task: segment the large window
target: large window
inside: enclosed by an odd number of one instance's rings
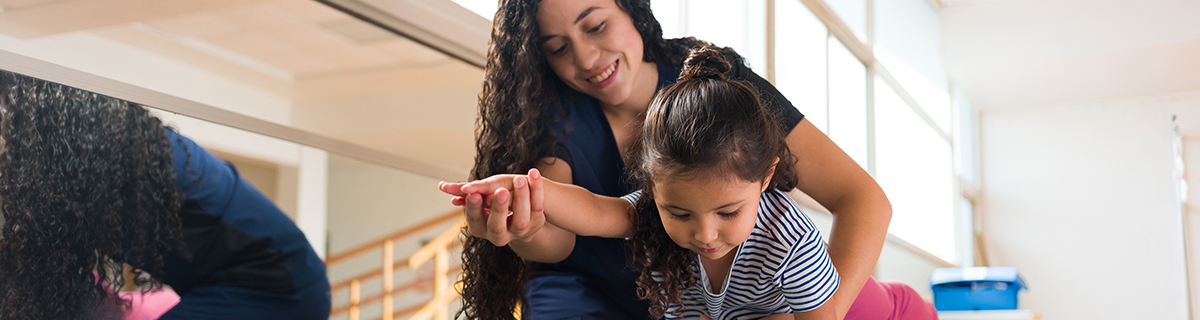
[[[819,1],[775,0],[774,5],[774,38],[767,41],[774,47],[774,83],[809,119],[877,180],[893,204],[893,218],[888,232],[902,242],[948,263],[972,265],[974,256],[973,213],[978,180],[975,112],[966,97],[953,91],[946,72],[941,66],[938,9],[928,0],[829,0]],[[813,15],[810,9],[834,15]]]
[[[951,131],[951,110],[948,86],[948,77],[940,62],[940,28],[937,11],[927,0],[891,0],[887,1],[874,1],[874,23],[873,52],[880,65],[884,66],[904,89],[943,131]]]
[[[876,179],[889,197],[893,208],[893,217],[889,232],[947,261],[956,261],[954,201],[951,145],[907,104],[899,96],[888,84],[876,77],[875,88],[875,135]]]
[[[829,128],[828,93],[828,30],[823,24],[797,1],[777,1],[775,8],[775,71],[774,75],[776,88],[787,97],[794,106],[817,128],[827,133]]]
[[[860,41],[867,41],[867,25],[868,18],[867,14],[868,0],[826,0],[825,2],[833,11],[837,16],[854,34]],[[780,0],[783,1],[791,1],[789,0]]]
[[[829,128],[828,135],[832,140],[864,168],[868,168],[867,111],[866,68],[847,48],[834,38],[830,36],[828,45],[829,51],[828,61],[829,69],[828,81],[829,93]]]
[[[691,36],[725,47],[730,47],[744,57],[753,71],[765,77],[768,73],[766,45],[766,0],[665,0],[651,2],[652,10],[662,26],[665,38]]]

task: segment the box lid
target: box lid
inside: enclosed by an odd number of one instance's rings
[[[938,268],[934,270],[930,278],[930,282],[931,286],[954,284],[961,283],[984,282],[1006,282],[1014,284],[1020,289],[1027,287],[1015,267],[973,267],[971,268]]]

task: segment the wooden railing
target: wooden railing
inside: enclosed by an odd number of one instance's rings
[[[326,260],[327,266],[343,263],[352,258],[381,249],[382,255],[381,267],[364,272],[333,284],[330,288],[335,296],[345,290],[349,296],[349,303],[342,305],[335,305],[330,314],[331,318],[347,314],[349,320],[360,320],[361,307],[379,302],[381,306],[381,320],[390,320],[409,314],[408,320],[446,320],[449,316],[448,305],[458,298],[458,293],[452,286],[452,280],[462,271],[461,264],[450,265],[450,253],[462,245],[459,235],[464,222],[461,211],[452,211],[418,225],[397,232],[377,240],[332,256]],[[413,254],[398,261],[394,258],[394,246],[397,242],[451,221],[457,221]],[[396,310],[393,304],[395,295],[411,291],[432,291],[434,297],[424,304]],[[411,282],[396,286],[394,276],[398,268],[407,268],[415,271],[432,260],[435,267],[431,275],[418,277]],[[362,296],[362,284],[370,281],[382,281],[382,291],[367,297]]]

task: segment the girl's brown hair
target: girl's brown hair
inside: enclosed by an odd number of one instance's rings
[[[557,123],[565,123],[572,106],[563,104],[563,94],[571,91],[551,69],[536,41],[540,34],[536,16],[540,0],[500,0],[498,10],[494,18],[482,92],[480,96],[476,129],[476,156],[471,178],[476,179],[498,174],[523,173],[534,166],[544,148],[560,141],[570,130],[569,126],[552,126]],[[464,227],[465,242],[462,257],[465,271],[461,280],[463,304],[460,314],[468,319],[513,319],[514,308],[519,304],[525,304],[524,286],[529,278],[527,263],[507,246],[497,247],[486,239],[473,237]],[[689,48],[707,44],[693,38],[663,40],[661,26],[654,17],[648,0],[613,0],[628,15],[643,41],[645,61],[679,67]],[[555,132],[550,128],[563,128],[566,132]]]
[[[729,79],[723,75],[731,68],[723,54],[708,46],[692,50],[685,62],[678,82],[659,91],[653,100],[647,114],[639,144],[631,149],[629,168],[632,176],[644,188],[636,206],[635,233],[629,242],[635,258],[644,268],[638,280],[639,298],[649,300],[652,318],[660,318],[674,305],[681,304],[681,291],[696,284],[696,275],[687,267],[695,264],[696,254],[674,243],[666,232],[654,201],[653,178],[694,176],[701,173],[740,179],[746,181],[767,183],[770,189],[790,190],[796,187],[798,177],[794,169],[795,159],[785,141],[785,135],[772,115],[763,106],[755,89],[745,82]],[[773,167],[775,171],[769,182],[763,180]]]

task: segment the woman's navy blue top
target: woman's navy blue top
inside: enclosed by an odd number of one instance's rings
[[[636,280],[640,273],[640,267],[635,265],[624,239],[576,236],[574,249],[565,260],[554,264],[534,263],[535,275],[526,288],[530,306],[525,309],[527,319],[649,319],[648,304],[637,298]],[[627,178],[625,165],[610,126],[598,100],[590,96],[572,90],[563,98],[569,124],[557,126],[561,140],[551,145],[543,146],[540,155],[544,157],[555,157],[567,162],[572,171],[573,183],[596,194],[618,197],[639,189]],[[759,91],[760,97],[767,109],[774,113],[784,131],[789,132],[803,119],[803,115],[767,81],[736,61],[727,76],[748,82]],[[658,65],[659,88],[675,83],[681,71],[673,66]]]
[[[240,176],[232,165],[218,158],[189,139],[169,129],[164,129],[173,148],[177,185],[187,197],[180,213],[187,253],[173,252],[165,258],[166,283],[183,297],[193,288],[215,286],[244,288],[288,296],[307,289],[328,291],[329,286],[325,271],[325,266],[296,224],[266,197]]]

